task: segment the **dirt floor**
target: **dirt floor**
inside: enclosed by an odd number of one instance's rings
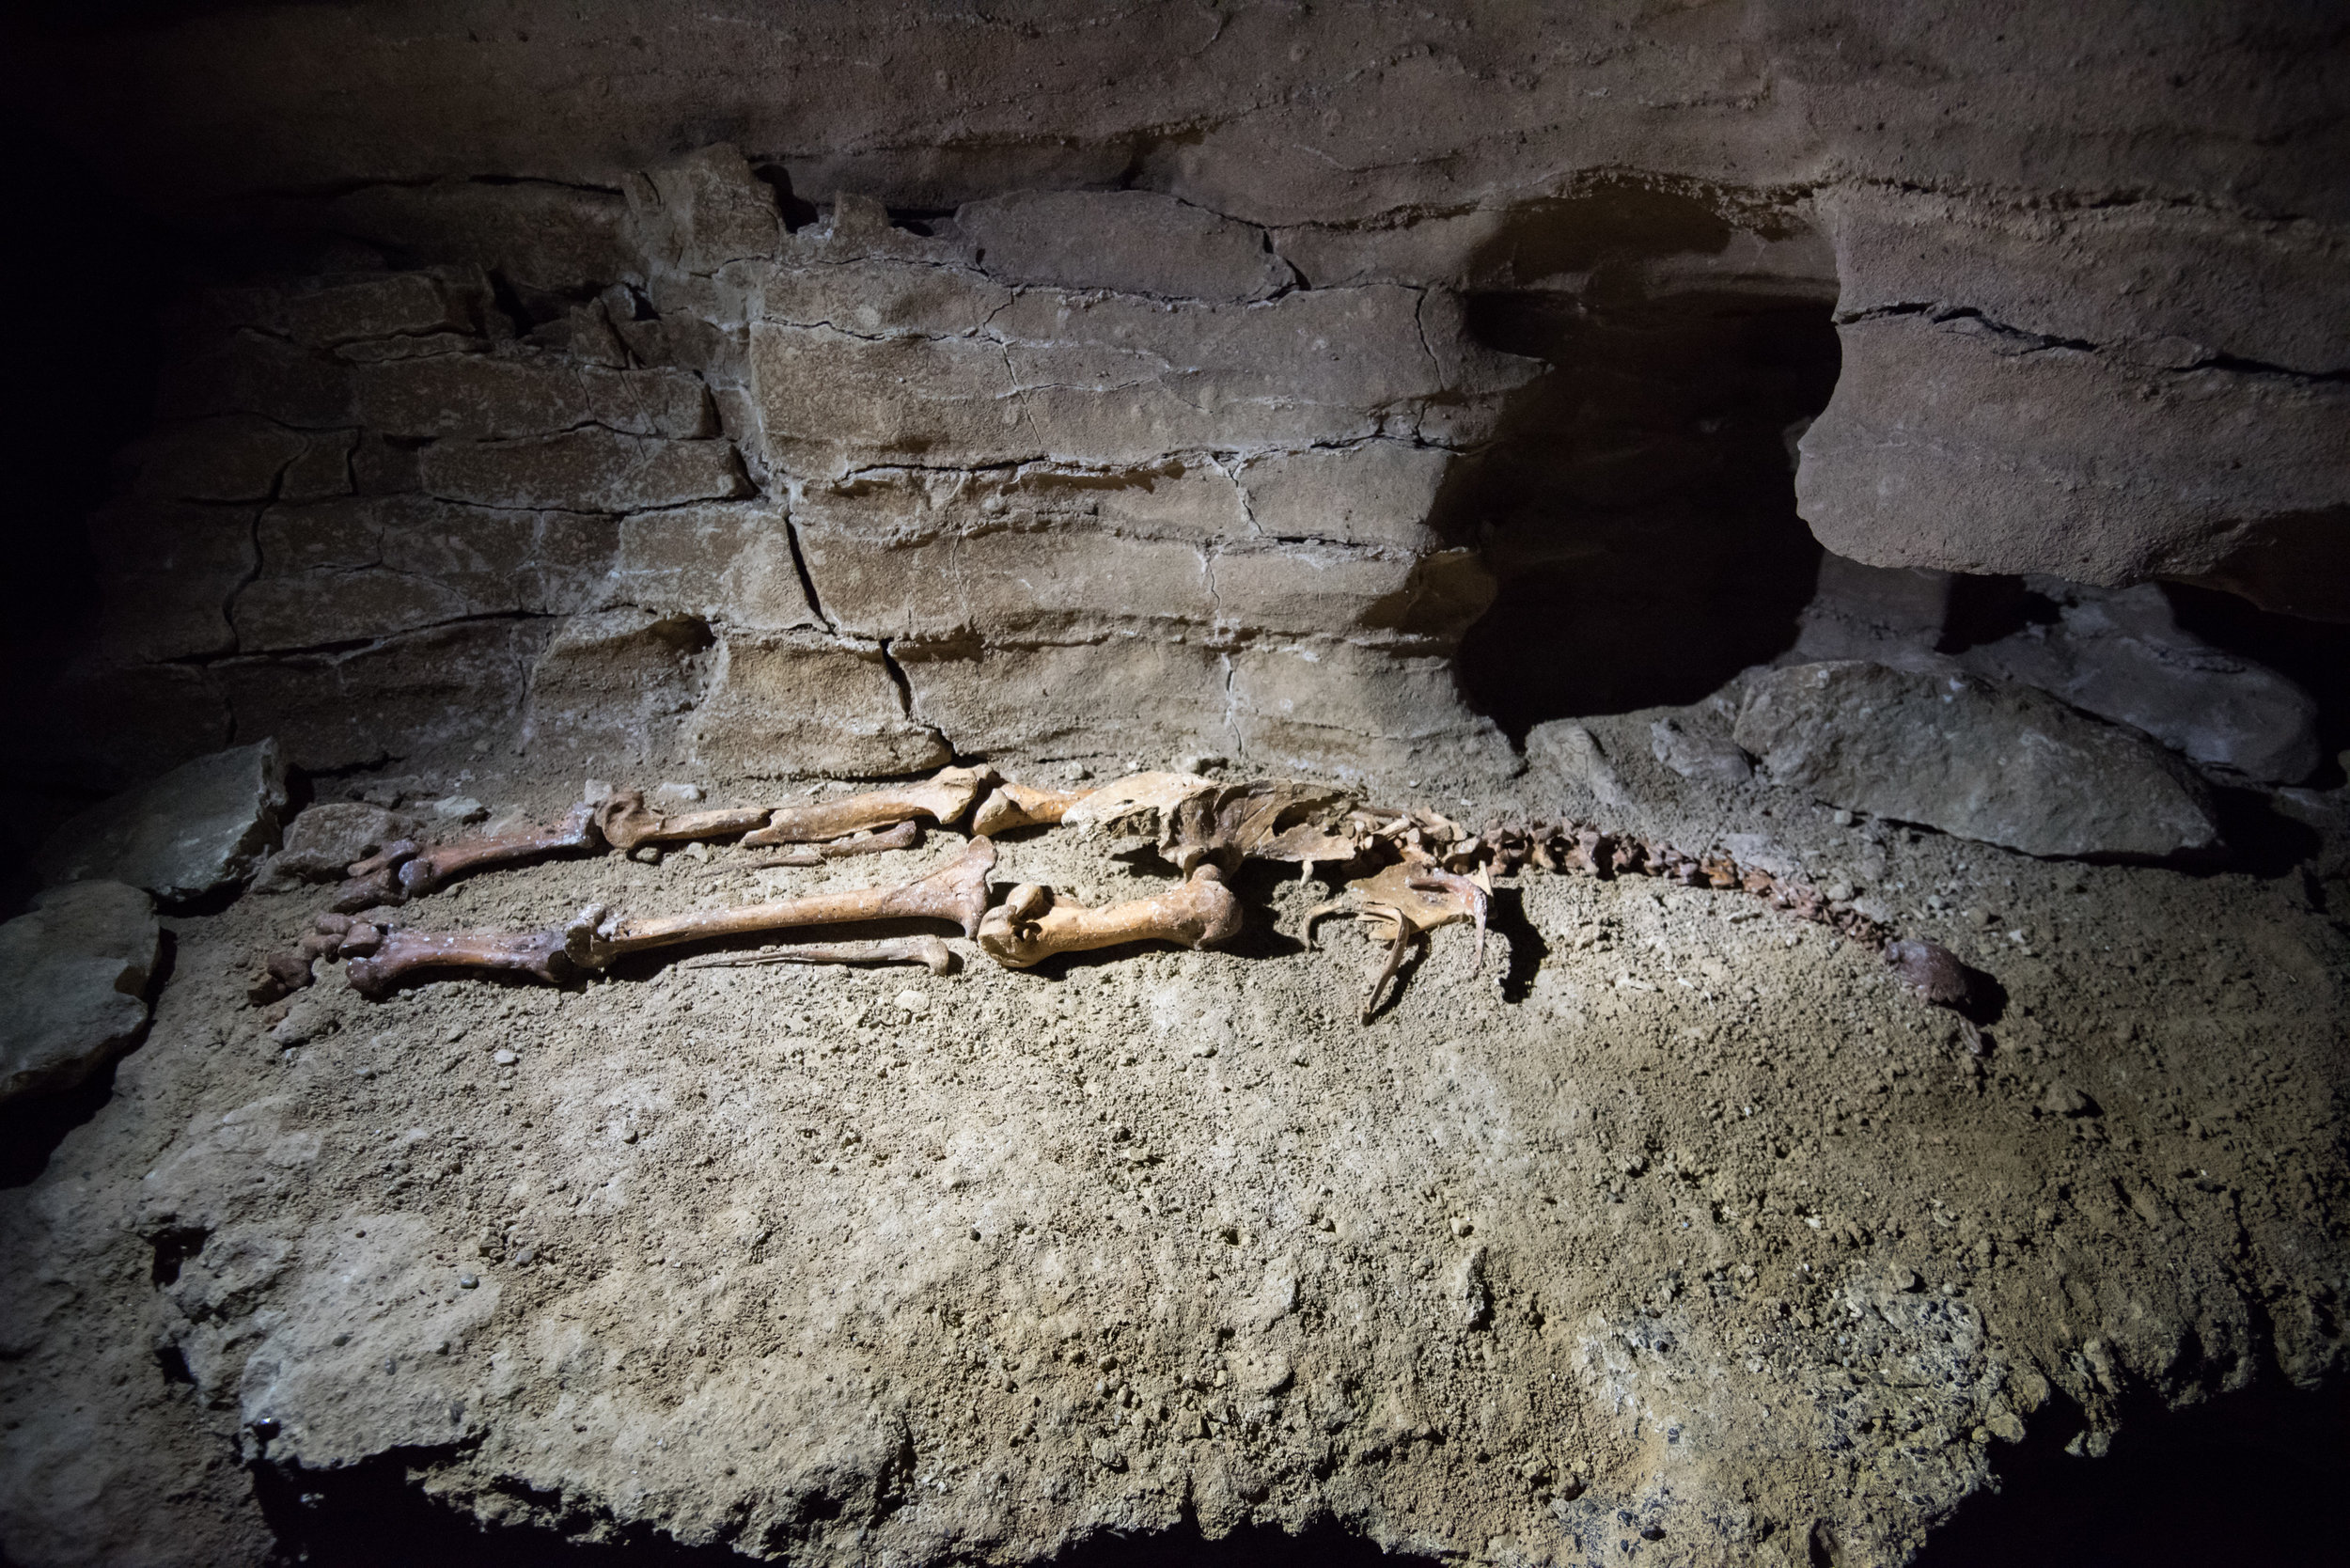
[[[1996,977],[2006,997],[1978,1057],[1961,1022],[1904,991],[1874,954],[1741,894],[1528,873],[1503,886],[1483,972],[1451,927],[1370,1026],[1355,1015],[1377,949],[1339,920],[1308,952],[1296,934],[1324,885],[1251,871],[1246,934],[1226,950],[1116,952],[1010,973],[964,944],[962,973],[635,964],[573,989],[446,980],[367,1002],[335,972],[276,1009],[244,1004],[250,956],[303,930],[321,895],[255,896],[183,919],[150,1036],[31,1184],[1,1194],[0,1404],[10,1553],[24,1561],[236,1562],[278,1551],[375,1560],[340,1522],[410,1497],[409,1521],[473,1519],[500,1530],[862,1563],[1033,1560],[1108,1532],[1344,1529],[1388,1549],[1499,1563],[1897,1563],[2026,1445],[2102,1456],[2128,1415],[2340,1370],[2350,1186],[2343,1144],[2345,932],[2312,876],[2055,864],[1831,812],[1762,787],[1696,785],[1648,762],[1637,714],[1603,731],[1636,804],[1613,809],[1538,775],[1468,799],[1424,784],[1409,799],[1473,822],[1523,809],[1609,821],[1835,882]],[[944,833],[918,853],[760,872],[736,849],[592,858],[485,875],[409,907],[430,928],[550,925],[592,901],[644,914],[901,880],[962,848]],[[1132,896],[1166,872],[1057,829],[1005,839],[996,879],[1046,881],[1085,902]],[[407,775],[405,790],[554,815],[581,786],[476,760]],[[778,799],[773,788],[709,780],[713,803]]]

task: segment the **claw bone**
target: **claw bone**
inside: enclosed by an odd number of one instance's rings
[[[862,943],[792,946],[745,954],[711,954],[682,961],[680,968],[707,968],[787,964],[919,964],[939,977],[952,973],[957,964],[954,952],[940,938],[928,934],[910,937],[883,939]]]
[[[920,879],[895,886],[818,894],[791,901],[632,920],[614,917],[600,906],[588,906],[565,930],[567,951],[572,962],[582,968],[601,968],[625,955],[686,942],[807,927],[926,917],[955,922],[966,937],[976,934],[987,900],[986,875],[995,860],[993,845],[986,838],[974,839],[956,861]]]
[[[857,794],[838,800],[774,809],[766,826],[746,835],[742,843],[747,846],[766,846],[836,839],[853,833],[927,817],[945,826],[952,823],[972,807],[980,791],[995,780],[992,768],[947,768],[926,782]]]
[[[1096,910],[1057,902],[1050,888],[1029,883],[1014,888],[1005,903],[988,912],[978,932],[981,949],[1006,967],[1026,968],[1058,954],[1153,940],[1169,941],[1190,949],[1230,939],[1241,928],[1241,907],[1214,867],[1202,864],[1184,883],[1159,895]]]

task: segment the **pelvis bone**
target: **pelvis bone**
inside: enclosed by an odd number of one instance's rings
[[[1241,906],[1214,867],[1202,864],[1183,884],[1158,895],[1096,910],[1058,901],[1049,887],[1026,883],[1012,889],[1005,903],[988,911],[977,933],[981,949],[1005,966],[1024,969],[1058,954],[1157,939],[1193,948],[1229,940],[1241,930]]]

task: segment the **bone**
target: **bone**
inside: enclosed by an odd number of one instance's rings
[[[679,968],[712,968],[786,964],[920,964],[938,976],[949,975],[957,965],[956,956],[944,941],[931,934],[910,937],[883,939],[863,943],[793,946],[746,954],[713,954],[684,960]]]
[[[596,849],[605,841],[595,818],[596,808],[584,804],[574,808],[557,826],[463,840],[424,851],[413,840],[400,840],[348,869],[348,880],[337,890],[328,906],[331,913],[352,914],[381,905],[399,905],[411,898],[431,893],[462,876],[489,867],[509,865],[568,851]]]
[[[658,813],[647,807],[641,791],[623,791],[613,793],[590,809],[604,840],[624,854],[647,843],[674,842],[728,837],[760,827],[769,819],[772,808],[734,808],[678,814]]]
[[[571,962],[583,968],[601,968],[628,954],[695,941],[828,925],[923,918],[951,921],[968,937],[977,934],[987,902],[987,874],[995,859],[990,839],[974,839],[956,861],[922,878],[895,886],[820,894],[791,901],[634,920],[614,917],[599,905],[584,910],[565,931]]]
[[[384,935],[373,955],[352,959],[344,969],[351,985],[364,996],[379,998],[417,971],[448,970],[518,974],[557,985],[573,978],[574,970],[566,954],[563,932],[521,933],[430,933],[397,929]]]
[[[775,809],[767,825],[742,839],[747,847],[807,843],[841,839],[851,834],[926,817],[944,826],[952,824],[972,808],[981,790],[995,781],[992,768],[948,768],[926,782],[862,793],[838,800]]]
[[[1311,949],[1315,923],[1327,915],[1349,912],[1360,920],[1391,929],[1386,963],[1372,981],[1360,1015],[1368,1024],[1376,1013],[1379,997],[1412,945],[1443,925],[1465,920],[1474,923],[1477,934],[1471,974],[1480,968],[1491,893],[1480,882],[1428,864],[1405,861],[1350,886],[1341,896],[1309,910],[1305,922],[1305,942]]]
[[[1026,968],[1060,954],[1149,941],[1167,941],[1189,949],[1229,940],[1241,930],[1241,906],[1214,866],[1202,864],[1182,885],[1156,896],[1096,910],[1060,902],[1048,887],[1031,884],[1015,887],[1004,905],[989,911],[978,933],[982,950],[1006,967]]]
[[[776,855],[748,863],[753,870],[791,867],[812,867],[831,860],[918,847],[923,830],[917,821],[908,820],[890,829],[830,842],[794,849]]]
[[[1085,800],[1091,792],[1061,792],[1002,781],[979,804],[972,821],[973,832],[993,837],[1007,831],[1034,826],[1058,824],[1069,809]]]

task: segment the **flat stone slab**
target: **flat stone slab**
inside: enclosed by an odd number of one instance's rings
[[[2191,768],[2137,731],[2098,721],[2033,688],[1970,676],[1914,674],[1859,661],[1837,661],[1773,670],[1751,682],[1733,736],[1775,785],[1803,791],[1832,805],[2044,856],[2160,858],[2217,845],[2219,836],[2208,794]]]
[[[36,864],[45,884],[104,880],[145,888],[164,903],[184,902],[244,882],[279,841],[281,817],[288,804],[285,762],[274,738],[195,760],[72,818],[56,830],[39,852]]]
[[[0,1011],[0,1102],[72,1089],[129,1043],[149,1018],[145,992],[158,955],[159,929],[148,893],[112,881],[69,883],[38,895],[34,911],[0,926],[0,993],[8,1002]]]

